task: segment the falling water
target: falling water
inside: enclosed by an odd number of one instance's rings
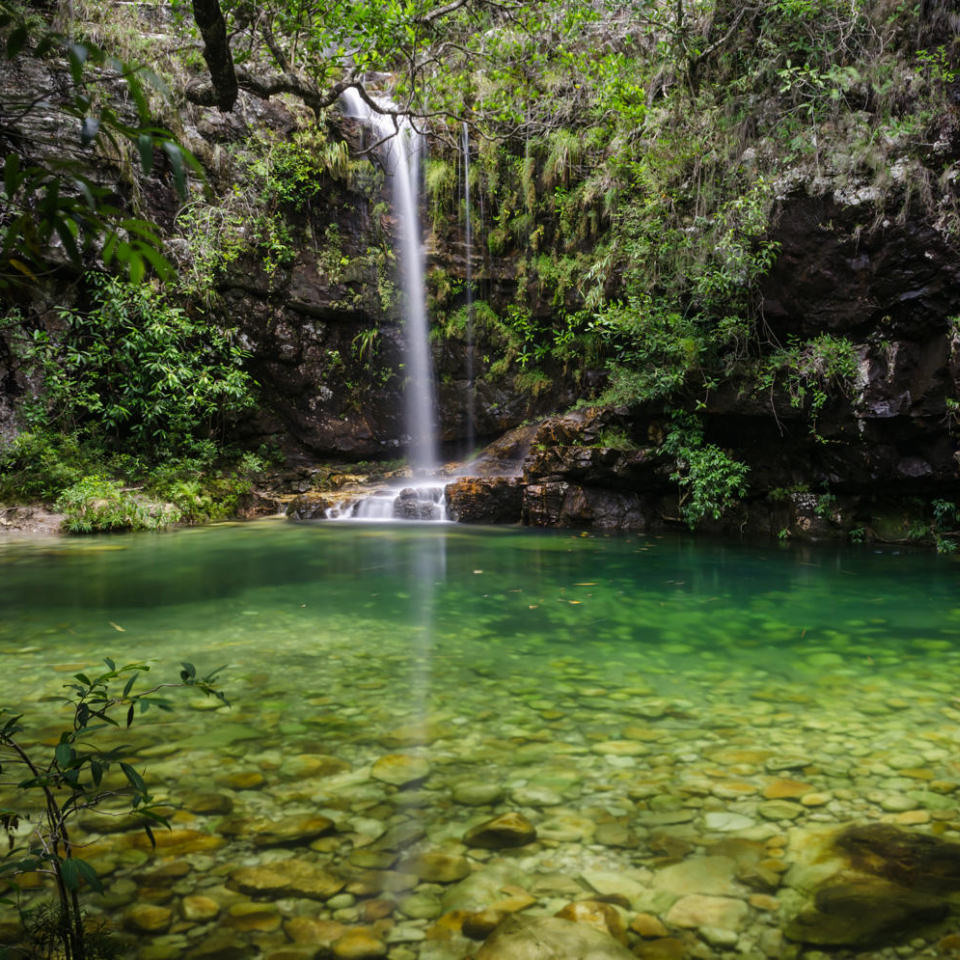
[[[439,462],[428,320],[426,307],[425,264],[418,208],[418,196],[423,139],[407,121],[375,112],[351,87],[342,96],[348,114],[361,120],[383,144],[381,150],[392,187],[393,210],[398,224],[397,239],[406,341],[405,429],[408,436],[409,464],[419,482],[402,488],[388,487],[343,502],[327,510],[327,519],[400,520],[446,521],[444,485],[437,477]]]
[[[423,477],[435,474],[439,465],[435,425],[433,377],[428,337],[429,333],[425,291],[425,264],[417,200],[420,174],[420,159],[423,147],[422,138],[407,120],[401,119],[395,125],[393,117],[375,112],[352,87],[342,94],[348,112],[373,130],[378,139],[393,137],[382,148],[388,175],[392,182],[393,206],[399,229],[397,237],[403,298],[403,317],[406,333],[406,429],[409,435],[409,461],[415,475]]]
[[[465,270],[466,292],[466,369],[467,385],[466,408],[466,446],[468,457],[472,453],[476,437],[476,407],[474,361],[474,297],[472,273],[472,220],[470,182],[470,145],[468,125],[465,121],[462,125],[462,141],[464,185],[465,235]]]

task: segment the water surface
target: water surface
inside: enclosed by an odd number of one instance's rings
[[[653,872],[664,863],[663,836],[674,838],[673,860],[700,855],[728,831],[710,812],[740,816],[738,837],[769,845],[796,826],[894,817],[921,829],[953,832],[960,732],[960,603],[956,563],[933,555],[867,547],[827,548],[728,545],[677,538],[616,537],[436,525],[300,524],[266,522],[142,535],[0,545],[1,703],[26,714],[39,738],[55,732],[55,696],[68,673],[108,655],[120,663],[151,659],[157,678],[173,677],[182,659],[205,669],[227,664],[222,683],[233,705],[226,711],[185,692],[176,714],[139,719],[131,733],[141,767],[158,792],[175,800],[213,793],[224,801],[208,813],[197,801],[177,813],[177,828],[217,838],[215,846],[189,842],[152,854],[113,836],[95,850],[116,896],[94,901],[128,930],[138,929],[130,911],[159,862],[187,865],[157,902],[170,912],[170,923],[130,944],[131,957],[181,956],[196,945],[227,937],[236,956],[267,954],[295,938],[297,916],[333,925],[325,935],[373,922],[397,957],[464,957],[470,943],[456,937],[441,949],[422,937],[452,900],[444,882],[404,880],[403,859],[412,851],[445,850],[483,869],[491,853],[466,850],[460,841],[467,828],[502,811],[519,810],[539,829],[540,841],[510,854],[535,902],[529,910],[555,912],[572,894],[533,880],[559,873],[588,892],[590,871]],[[294,856],[324,866],[349,882],[332,901],[268,895],[270,916],[256,923],[236,919],[237,904],[260,901],[236,890],[230,870]],[[333,836],[274,845],[254,841],[274,821],[319,813],[336,821]],[[428,774],[402,789],[379,778],[371,764],[396,752],[428,762]],[[187,919],[184,898],[204,894],[222,906],[217,918]],[[389,875],[379,891],[366,885],[364,850],[377,852]],[[807,787],[788,796],[783,818],[764,805],[786,777]],[[751,906],[740,936],[749,943],[769,920]],[[497,784],[500,794],[478,805],[462,800],[476,784]],[[372,921],[366,903],[375,895],[395,906]],[[240,789],[236,774],[261,774],[257,789]],[[670,905],[660,897],[645,906],[665,916]],[[411,896],[437,908],[404,905]]]

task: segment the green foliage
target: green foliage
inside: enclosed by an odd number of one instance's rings
[[[43,377],[41,402],[27,412],[31,428],[54,427],[69,434],[79,431],[109,447],[161,459],[170,453],[187,451],[220,434],[231,417],[253,404],[253,382],[241,365],[246,354],[237,344],[233,332],[221,330],[166,302],[160,294],[147,286],[135,287],[104,277],[92,277],[94,304],[88,311],[59,309],[63,332],[55,337],[40,329],[29,331],[20,322],[21,350],[26,363]]]
[[[745,495],[747,489],[746,478],[749,468],[715,445],[704,442],[702,424],[693,416],[676,413],[662,445],[662,450],[676,458],[677,467],[671,478],[680,485],[680,497],[678,503],[681,518],[693,529],[706,515],[718,520],[723,513]]]
[[[859,367],[859,358],[853,345],[849,340],[828,334],[822,334],[804,343],[793,338],[787,347],[774,352],[762,363],[757,380],[758,389],[768,391],[778,384],[786,388],[792,406],[806,409],[810,418],[812,435],[817,436],[817,421],[831,394],[847,394],[855,381]]]
[[[2,109],[14,122],[7,142],[19,145],[6,153],[0,197],[0,289],[37,282],[39,275],[64,256],[79,270],[95,256],[106,268],[115,262],[135,284],[151,269],[163,278],[172,274],[156,224],[136,217],[116,202],[115,191],[102,185],[93,167],[96,150],[122,165],[128,153],[134,155],[144,174],[151,172],[157,155],[163,157],[180,198],[186,197],[188,169],[203,177],[199,162],[166,130],[156,126],[147,99],[148,89],[166,92],[161,80],[151,70],[118,59],[88,42],[79,42],[47,27],[15,0],[0,0],[0,59],[15,62],[25,57],[41,61],[65,58],[70,76],[56,102],[63,120],[74,122],[79,158],[48,151],[38,160],[18,144],[29,140],[17,126],[34,115],[42,102],[27,91],[22,99],[5,98]],[[117,79],[138,113],[134,125],[124,116],[111,85]]]
[[[147,503],[140,494],[124,488],[121,482],[94,475],[86,477],[64,490],[56,502],[55,508],[65,515],[64,526],[68,532],[75,533],[106,532],[120,530],[148,530],[161,528],[179,520],[181,515],[174,505]]]
[[[141,692],[132,691],[138,679],[151,669],[143,661],[118,667],[112,659],[104,658],[104,668],[77,673],[66,685],[63,700],[71,714],[54,745],[29,743],[22,717],[0,709],[0,768],[5,776],[4,786],[13,786],[17,792],[13,807],[0,810],[0,822],[8,838],[7,848],[0,862],[0,873],[15,891],[19,875],[38,870],[54,876],[56,905],[26,918],[25,929],[44,956],[76,960],[92,960],[113,955],[99,932],[89,937],[79,895],[86,888],[102,893],[104,889],[93,865],[82,858],[82,846],[75,845],[71,823],[78,814],[110,801],[114,810],[118,800],[134,815],[154,845],[154,828],[170,826],[164,812],[152,796],[141,772],[128,760],[133,750],[124,746],[101,747],[96,735],[109,728],[131,727],[136,717],[153,707],[163,710],[173,709],[165,694],[168,689],[188,687],[227,703],[216,682],[220,669],[201,676],[192,663],[182,663],[178,682],[159,683]],[[121,773],[125,784],[120,790],[107,780],[112,770]]]

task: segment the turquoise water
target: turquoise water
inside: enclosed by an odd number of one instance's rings
[[[160,795],[223,794],[233,808],[231,814],[180,812],[177,826],[220,838],[218,849],[159,851],[149,863],[99,850],[108,881],[131,896],[92,902],[130,933],[130,956],[178,956],[215,937],[232,937],[237,956],[267,954],[293,941],[289,920],[302,916],[349,927],[365,924],[363,889],[332,902],[275,896],[275,918],[249,930],[228,913],[245,898],[225,882],[233,866],[291,855],[290,846],[259,855],[249,841],[269,821],[321,811],[336,822],[335,834],[295,852],[348,878],[357,849],[404,852],[382,838],[397,824],[416,822],[415,848],[467,852],[459,838],[478,819],[518,808],[541,830],[541,843],[523,853],[529,875],[559,870],[576,880],[588,869],[652,870],[661,861],[650,841],[650,813],[679,808],[693,815],[664,824],[699,853],[711,839],[702,817],[710,810],[740,814],[762,843],[789,826],[895,817],[920,829],[954,830],[954,781],[960,778],[960,600],[957,563],[933,555],[869,547],[821,548],[728,545],[672,538],[610,537],[438,525],[302,524],[265,522],[145,535],[0,545],[1,703],[37,719],[37,737],[56,731],[49,714],[63,675],[109,656],[120,662],[150,659],[158,678],[172,678],[184,659],[204,670],[226,664],[222,684],[233,706],[218,711],[186,692],[176,714],[139,719],[132,732],[141,767]],[[160,901],[170,922],[146,937],[128,914],[143,871],[174,858],[190,868]],[[398,905],[375,932],[397,957],[465,957],[469,944],[428,947],[414,934],[436,918],[409,916]],[[783,776],[804,782],[817,800],[779,821],[762,813],[765,789]],[[428,761],[430,774],[402,791],[370,774],[370,764],[397,751]],[[497,783],[502,795],[480,807],[456,801],[458,783]],[[222,909],[214,920],[187,920],[182,899],[207,890]],[[236,789],[229,776],[259,771],[265,783],[255,791]],[[421,881],[417,894],[442,902],[442,884]],[[610,822],[629,831],[628,842],[611,842]],[[554,898],[541,897],[530,910],[552,908]],[[758,936],[747,919],[740,938]]]

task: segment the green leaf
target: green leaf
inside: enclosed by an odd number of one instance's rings
[[[188,683],[195,679],[196,675],[196,668],[192,663],[186,662],[181,662],[182,668],[183,668],[180,673],[181,680]]]
[[[128,679],[123,689],[122,695],[125,699],[129,695],[130,691],[135,683],[139,674],[133,673]]]
[[[58,765],[62,768],[68,767],[74,757],[74,752],[70,744],[62,742],[55,747],[55,759]]]
[[[167,140],[162,143],[162,149],[166,154],[171,165],[175,186],[177,191],[181,198],[186,198],[187,194],[183,152],[179,146],[171,141]]]
[[[132,766],[126,763],[121,761],[120,766],[130,784],[140,793],[146,793],[146,786],[142,778]]]
[[[82,683],[87,686],[91,686],[91,681],[86,675],[82,673],[74,674],[74,678]]]
[[[60,864],[60,872],[63,879],[64,883],[68,890],[75,892],[79,889],[80,873],[78,862],[72,858],[66,858]]]
[[[103,887],[95,869],[88,862],[78,858],[74,858],[80,876],[95,892],[103,894]]]
[[[153,166],[154,154],[154,141],[152,136],[142,132],[138,137],[137,143],[144,175],[149,175]]]
[[[115,662],[110,658],[104,658],[104,662],[107,666],[111,672],[116,672],[116,666]]]
[[[135,710],[135,706],[132,702],[128,709],[126,720],[126,727],[129,728],[133,722]]]

